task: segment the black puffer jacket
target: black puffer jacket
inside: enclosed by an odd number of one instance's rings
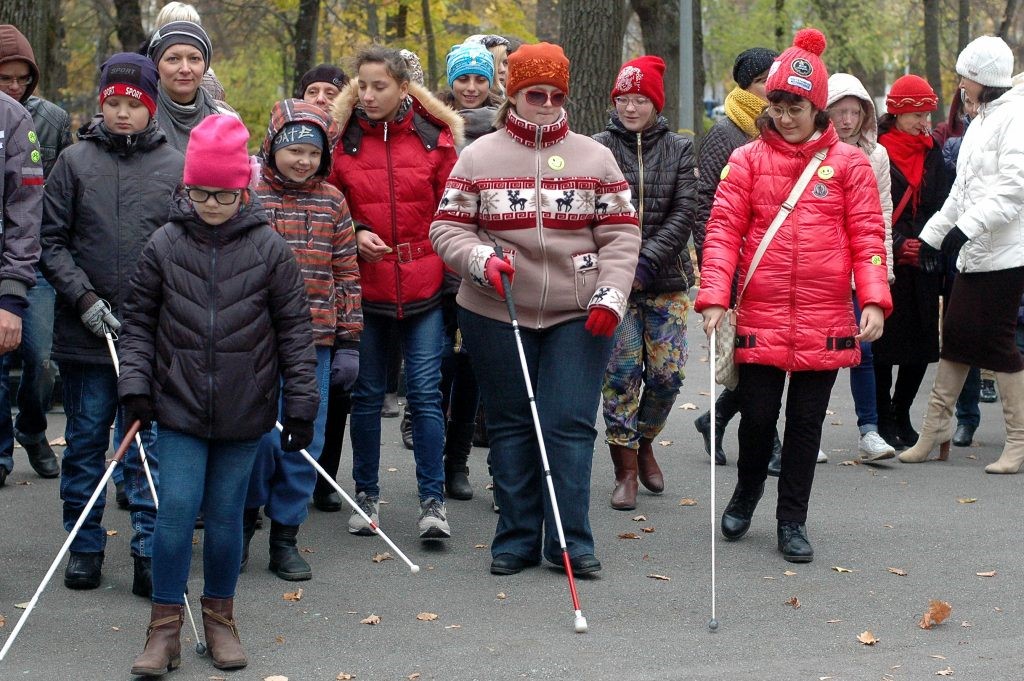
[[[235,217],[214,229],[197,218],[184,194],[178,193],[170,220],[146,245],[132,280],[121,337],[121,373],[118,385],[119,395],[151,395],[159,425],[213,440],[254,439],[273,429],[278,412],[279,383],[283,382],[283,412],[285,417],[314,421],[319,401],[310,310],[300,270],[288,245],[270,226],[265,212],[255,203],[247,203]]]
[[[32,116],[36,131],[44,169],[44,176],[48,176],[61,152],[72,144],[70,125],[71,121],[70,116],[65,110],[49,101],[32,95],[25,103],[25,107]]]
[[[703,249],[706,233],[706,224],[709,217],[722,171],[733,151],[751,140],[731,119],[726,117],[715,123],[702,142],[698,160],[699,177],[698,182],[698,201],[694,231],[694,241],[699,267],[702,262]]]
[[[81,321],[76,302],[90,290],[109,302],[116,318],[121,319],[121,310],[140,252],[153,232],[168,220],[174,190],[181,181],[185,157],[167,144],[164,133],[153,123],[139,135],[127,136],[108,133],[99,116],[79,131],[80,142],[63,150],[46,181],[42,227],[40,270],[58,293],[55,310],[53,359],[93,364],[112,364],[106,342],[89,331]]]
[[[628,132],[613,112],[606,131],[594,135],[594,139],[610,149],[630,187],[633,202],[637,209],[642,231],[640,257],[648,259],[657,271],[655,279],[645,292],[656,293],[687,290],[693,282],[687,274],[689,255],[687,247],[693,226],[696,206],[696,176],[691,140],[669,130],[665,117],[659,117],[655,124],[641,133]]]

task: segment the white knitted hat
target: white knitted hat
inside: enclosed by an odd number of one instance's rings
[[[1001,38],[994,36],[981,36],[970,42],[958,56],[956,70],[959,75],[985,86],[1007,88],[1012,86],[1012,75],[1014,63],[1014,57],[1010,48]]]

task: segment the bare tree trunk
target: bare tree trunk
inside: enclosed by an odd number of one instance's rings
[[[935,90],[939,97],[938,108],[940,112],[944,110],[944,102],[942,90],[942,69],[941,71],[939,26],[940,20],[940,0],[923,0],[924,10],[924,37],[926,78]]]
[[[1006,38],[1012,25],[1017,11],[1018,5],[1017,0],[1007,0],[1001,23],[996,35],[1002,38]]]
[[[679,0],[631,0],[631,7],[638,17],[642,32],[645,54],[660,56],[666,63],[666,70],[664,79],[665,91],[665,106],[662,113],[669,122],[669,127],[675,129],[679,127],[679,86],[680,74],[679,51]],[[682,68],[691,68],[691,64],[685,63]]]
[[[775,0],[774,7],[774,21],[775,27],[774,31],[776,51],[780,52],[784,50],[789,43],[789,30],[786,22],[785,13],[785,0]]]
[[[701,0],[692,0],[693,16],[693,67],[694,142],[695,148],[699,149],[704,136],[704,118],[705,114],[703,102],[703,96],[706,77],[703,60],[703,51],[702,4]]]
[[[535,27],[535,32],[539,41],[558,43],[560,39],[560,25],[559,0],[537,0]]]
[[[608,94],[621,62],[621,49],[624,26],[624,0],[560,0],[559,4],[563,48],[570,62],[571,82],[570,123],[575,132],[590,135],[604,129],[607,122]]]
[[[375,43],[380,41],[381,36],[379,19],[377,11],[377,5],[375,0],[365,0],[365,7],[367,15],[367,35]]]
[[[389,39],[398,40],[403,40],[407,37],[408,23],[408,7],[403,1],[398,7],[395,14],[386,16],[385,33]]]
[[[964,49],[970,40],[970,25],[969,20],[970,0],[959,0],[958,5],[958,39],[957,43],[958,47],[957,54]]]
[[[318,29],[318,23],[321,0],[300,0],[298,15],[295,22],[293,32],[295,39],[294,46],[295,54],[292,87],[296,97],[301,98],[300,83],[303,74],[313,67],[316,53]]]
[[[0,23],[11,24],[24,34],[32,47],[41,75],[41,82],[35,93],[52,99],[66,83],[66,67],[59,53],[64,33],[59,0],[3,0],[0,4]]]
[[[426,79],[426,85],[429,90],[434,90],[438,82],[438,61],[436,51],[436,40],[433,25],[431,19],[431,9],[430,0],[421,0],[421,9],[426,41],[426,48],[427,52],[426,59],[427,71],[425,75]]]
[[[116,32],[123,51],[132,52],[137,51],[147,37],[142,26],[140,0],[113,0],[116,14]]]

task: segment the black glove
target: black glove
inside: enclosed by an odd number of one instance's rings
[[[127,395],[120,400],[125,422],[130,426],[137,420],[141,423],[141,430],[148,429],[155,417],[153,402],[150,397],[146,395]]]
[[[114,317],[108,304],[92,291],[88,291],[80,297],[77,303],[77,308],[83,323],[89,330],[100,338],[104,338],[106,333],[114,333],[121,328],[120,322]]]
[[[350,391],[358,376],[359,366],[359,351],[351,348],[343,348],[336,351],[331,365],[330,382],[332,388],[339,388],[345,391]]]
[[[300,419],[295,419],[286,417],[283,422],[283,429],[280,436],[280,442],[282,450],[286,452],[296,452],[300,450],[305,449],[311,444],[314,434],[314,422]]]
[[[965,234],[955,225],[945,236],[941,244],[941,252],[947,256],[955,259],[958,255],[961,248],[969,241],[969,237]]]
[[[936,274],[943,272],[943,258],[942,251],[936,249],[926,242],[922,240],[918,255],[919,261],[919,267],[924,274]]]

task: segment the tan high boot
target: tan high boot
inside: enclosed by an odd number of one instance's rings
[[[234,669],[246,667],[248,661],[240,642],[237,626],[233,616],[233,599],[216,599],[203,596],[201,600],[204,631],[207,646],[215,667],[219,669]]]
[[[1024,463],[1024,371],[1013,373],[996,373],[996,379],[1003,408],[1006,432],[1005,444],[1000,457],[997,461],[985,467],[986,473],[999,474],[1017,474]]]
[[[609,444],[610,451],[615,470],[615,487],[612,494],[610,503],[612,508],[618,510],[635,510],[638,487],[638,472],[637,451],[624,446]]]
[[[652,441],[650,438],[641,438],[638,451],[638,462],[639,480],[648,490],[656,494],[661,494],[664,490],[664,481],[663,474],[653,454]]]
[[[170,605],[153,603],[151,609],[151,620],[147,630],[147,636],[144,650],[134,661],[131,670],[132,675],[151,677],[160,676],[180,666],[180,632],[183,621],[183,604]]]
[[[951,436],[951,427],[953,410],[970,368],[968,364],[963,364],[940,358],[934,384],[930,393],[924,421],[917,444],[898,455],[899,460],[905,463],[919,463],[928,460],[933,448],[938,445],[940,449],[938,460],[948,459]]]

